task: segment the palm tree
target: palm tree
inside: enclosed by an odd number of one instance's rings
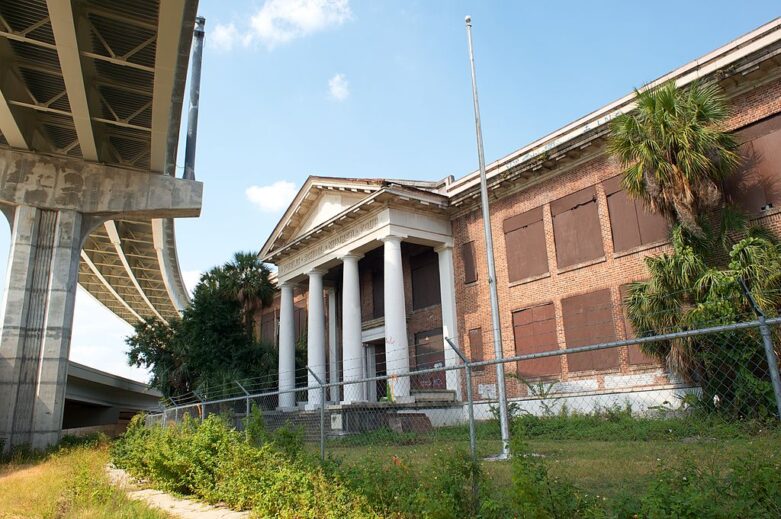
[[[767,316],[776,316],[781,305],[781,245],[768,231],[759,228],[747,229],[744,238],[732,244],[728,251],[726,262],[713,263],[708,260],[713,250],[719,249],[720,237],[701,239],[692,236],[681,226],[675,226],[672,235],[672,252],[645,259],[650,275],[650,280],[632,284],[625,302],[628,316],[637,334],[648,337],[668,333],[752,320],[755,316],[741,283],[746,283],[752,297]],[[773,404],[768,371],[757,329],[743,330],[643,344],[642,348],[645,352],[665,362],[670,371],[703,388],[703,402],[710,402],[715,394],[724,402],[724,409],[744,416],[759,409],[772,413]],[[780,344],[777,336],[774,344]]]
[[[262,262],[254,252],[236,252],[232,261],[224,265],[223,269],[228,281],[227,289],[238,301],[242,308],[242,319],[246,327],[247,332],[251,337],[255,337],[254,317],[257,311],[265,305],[270,304],[273,297],[273,287],[269,279],[269,270]]]
[[[629,113],[620,115],[613,121],[609,149],[620,160],[624,168],[623,185],[630,195],[643,199],[655,211],[666,217],[669,221],[679,223],[693,236],[704,237],[702,216],[724,206],[722,181],[735,170],[739,162],[736,140],[722,128],[729,114],[726,100],[716,85],[695,83],[679,90],[672,80],[660,86],[636,92],[636,109]]]

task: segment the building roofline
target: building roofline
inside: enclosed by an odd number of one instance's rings
[[[781,40],[781,16],[740,37],[662,76],[642,88],[652,88],[673,79],[679,87],[693,82],[729,65],[750,54]],[[604,125],[617,116],[634,108],[635,92],[632,92],[503,157],[492,162],[486,166],[486,174],[488,179],[520,164],[525,163]],[[469,173],[447,186],[447,195],[451,198],[479,185],[479,170]]]

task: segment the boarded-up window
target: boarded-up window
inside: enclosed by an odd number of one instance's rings
[[[295,341],[297,342],[307,337],[307,309],[304,307],[299,307],[297,306],[295,310],[294,316],[295,334]]]
[[[503,223],[507,261],[508,277],[510,282],[516,281],[543,274],[548,272],[548,262],[543,220],[543,208],[539,207],[507,219]]]
[[[562,300],[562,313],[567,349],[572,348],[608,342],[616,340],[612,301],[609,288],[598,291],[571,297]],[[592,370],[600,370],[617,368],[619,364],[618,348],[612,348],[567,355],[569,372]]]
[[[619,287],[620,295],[622,303],[622,312],[624,323],[625,336],[627,339],[636,337],[636,334],[628,317],[626,305],[626,301],[628,297],[630,284],[624,284]],[[639,365],[652,364],[656,362],[653,357],[645,354],[642,350],[639,345],[630,345],[628,348],[628,361],[630,365]]]
[[[558,350],[558,344],[556,330],[555,311],[552,303],[513,312],[513,328],[516,354],[520,355]],[[523,377],[536,377],[560,374],[560,356],[555,356],[538,359],[518,362],[518,374]]]
[[[464,275],[464,283],[471,283],[477,281],[478,277],[475,256],[475,246],[474,241],[465,242],[461,247],[461,251]]]
[[[382,270],[374,270],[372,273],[372,287],[373,309],[373,318],[377,319],[384,316],[384,274]]]
[[[563,268],[603,257],[604,253],[597,207],[596,189],[592,186],[552,202],[550,206],[552,215],[558,267]]]
[[[417,370],[430,369],[444,366],[444,345],[441,327],[435,329],[415,334],[415,365]],[[437,372],[418,375],[413,375],[411,384],[414,389],[444,389],[446,385],[445,373],[441,371]]]
[[[276,331],[276,321],[274,313],[265,313],[261,319],[261,342],[268,345],[275,345]]]
[[[781,116],[777,115],[738,132],[737,137],[738,141],[743,143],[739,149],[743,159],[741,170],[729,178],[724,185],[729,199],[751,215],[757,214],[764,210],[781,207]]]
[[[471,362],[482,362],[485,358],[483,348],[482,328],[470,329],[468,333],[469,347]],[[486,366],[479,366],[474,368],[474,371],[483,371]]]
[[[651,211],[643,201],[630,197],[626,191],[621,187],[621,176],[616,176],[604,182],[603,185],[607,199],[614,251],[619,252],[629,250],[636,247],[664,240],[668,237],[668,225],[664,217]]]
[[[438,265],[438,255],[432,250],[428,250],[410,257],[410,263],[412,279],[413,303],[413,309],[420,309],[433,305],[440,304],[440,287]]]

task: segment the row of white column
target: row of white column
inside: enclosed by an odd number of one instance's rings
[[[394,398],[402,401],[410,397],[410,366],[401,247],[402,237],[390,235],[382,239],[384,251],[384,316],[386,368]],[[342,374],[344,385],[342,404],[366,400],[363,384],[356,382],[365,377],[359,275],[358,263],[362,255],[349,254],[340,258],[343,264],[342,301]],[[308,321],[307,346],[308,386],[307,408],[312,409],[320,406],[323,400],[317,379],[326,381],[324,293],[323,288],[323,270],[315,268],[308,273]],[[293,285],[282,282],[279,339],[279,407],[286,410],[295,407],[295,343]],[[451,246],[438,247],[442,314],[443,336],[455,340],[457,333],[453,275],[452,250]],[[331,355],[331,383],[338,382],[336,351],[335,291],[329,288],[329,347]],[[460,399],[460,381],[457,371],[447,371],[447,388],[457,391]],[[445,344],[445,365],[454,365],[457,361],[457,355]],[[330,391],[332,400],[339,394],[338,389]]]

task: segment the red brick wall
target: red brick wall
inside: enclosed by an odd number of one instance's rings
[[[609,289],[613,303],[613,318],[616,336],[620,339],[626,339],[619,288],[623,284],[648,278],[643,258],[668,250],[665,244],[614,254],[606,198],[601,182],[621,172],[620,164],[604,154],[593,160],[535,186],[491,202],[492,230],[494,239],[503,351],[504,356],[514,356],[512,312],[542,303],[553,302],[556,316],[559,348],[565,348],[561,300],[569,296],[582,294],[602,289]],[[483,334],[484,359],[494,358],[487,271],[482,219],[478,209],[457,217],[453,221],[457,307],[461,344],[468,350],[468,331],[481,326]],[[598,209],[605,257],[578,267],[561,269],[557,267],[550,202],[589,186],[596,186]],[[550,274],[524,281],[509,284],[502,224],[505,219],[535,208],[542,205]],[[781,111],[781,80],[776,80],[732,100],[735,113],[726,126],[733,131]],[[460,245],[474,239],[479,282],[465,285]],[[596,378],[602,388],[605,373],[628,373],[647,371],[649,367],[629,365],[627,348],[621,348],[618,369],[606,372],[576,374],[580,378]],[[773,215],[763,217],[757,221],[781,233],[781,211]],[[491,368],[475,374],[475,384],[495,383],[495,370]],[[525,388],[510,379],[508,392],[511,396],[525,395]],[[562,380],[571,379],[565,356],[561,356]],[[515,371],[515,366],[507,364],[507,371]]]

